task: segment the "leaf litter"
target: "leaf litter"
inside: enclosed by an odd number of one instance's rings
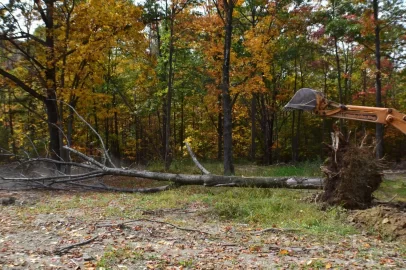
[[[17,199],[15,204],[0,207],[0,269],[283,269],[287,268],[310,269],[371,269],[375,268],[396,269],[406,268],[406,248],[403,241],[392,241],[383,235],[363,233],[338,237],[317,236],[297,231],[267,230],[246,224],[239,224],[218,220],[207,216],[208,205],[192,203],[188,209],[157,209],[153,211],[138,209],[141,218],[128,219],[117,216],[104,217],[103,209],[90,206],[86,209],[63,209],[35,212],[36,202],[46,205],[52,201],[66,202],[89,194],[73,192],[67,193],[51,192],[44,196],[44,192],[36,191],[20,191],[10,194]],[[379,225],[389,225],[393,223],[391,216],[379,213]],[[355,222],[362,215],[355,213],[350,221]]]

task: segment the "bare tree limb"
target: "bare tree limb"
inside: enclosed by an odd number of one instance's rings
[[[105,224],[96,225],[96,227],[104,227],[117,226],[119,227],[126,226],[126,224],[141,222],[145,222],[145,221],[154,223],[158,223],[171,226],[179,230],[182,230],[187,231],[200,233],[210,235],[211,233],[195,229],[180,227],[171,223],[157,220],[147,219],[137,219],[135,220],[131,220],[116,224],[109,223]]]
[[[192,150],[188,142],[186,141],[185,140],[185,144],[190,155],[193,161],[197,167],[201,170],[203,174],[207,175],[211,173],[207,170],[200,164]]]
[[[136,188],[132,189],[128,188],[118,188],[104,185],[102,186],[89,185],[76,183],[69,183],[72,185],[78,186],[90,189],[102,190],[118,192],[135,193],[154,193],[168,190],[174,185],[168,185],[156,187],[146,188]]]
[[[251,233],[253,234],[257,234],[256,235],[262,234],[268,232],[278,233],[279,232],[290,232],[299,231],[299,229],[285,228],[276,228],[270,227],[272,228],[267,228],[259,231],[255,231]]]
[[[136,170],[130,169],[114,168],[108,167],[72,148],[65,146],[63,148],[77,155],[92,165],[78,164],[72,162],[73,166],[83,167],[92,171],[73,175],[62,175],[58,174],[50,176],[40,177],[4,177],[0,176],[4,180],[19,182],[33,182],[38,181],[42,183],[43,187],[54,188],[54,185],[61,184],[72,184],[80,181],[109,175],[134,177],[154,180],[159,181],[171,182],[177,185],[194,185],[215,186],[219,187],[223,186],[242,187],[275,188],[279,188],[283,187],[287,188],[310,189],[320,189],[323,184],[322,179],[318,178],[296,177],[255,177],[229,176],[209,174],[197,175],[168,173]],[[155,192],[165,190],[170,187],[165,186],[148,190],[139,189],[129,190],[112,187],[104,187],[105,190],[124,192]],[[42,159],[45,161],[49,161],[49,159]]]
[[[62,101],[58,101],[61,102],[67,106],[77,115],[79,119],[87,125],[98,138],[100,142],[105,155],[110,164],[114,167],[115,167],[115,165],[112,161],[106,147],[105,146],[104,142],[100,135],[85,119],[75,110],[76,109],[69,104],[68,104]],[[93,160],[96,162],[94,159]],[[99,164],[101,165],[100,162]],[[103,164],[102,166],[104,166]]]
[[[102,169],[107,168],[109,168],[100,163],[94,159],[74,149],[67,146],[63,146],[63,149],[67,150],[75,154],[94,165]]]
[[[85,245],[92,242],[93,241],[99,237],[97,236],[94,237],[82,242],[74,244],[58,249],[54,251],[54,254],[61,255],[66,252],[67,252],[71,249],[76,247]]]

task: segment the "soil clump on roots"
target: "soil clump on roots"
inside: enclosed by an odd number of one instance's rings
[[[331,155],[326,161],[322,169],[326,177],[324,184],[324,191],[321,196],[321,200],[329,205],[340,205],[347,209],[365,209],[371,206],[373,198],[373,192],[377,190],[382,182],[383,176],[381,172],[384,165],[382,160],[376,160],[373,147],[351,145],[340,136],[333,136],[333,146],[330,146]]]

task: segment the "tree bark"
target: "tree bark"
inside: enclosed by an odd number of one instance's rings
[[[223,112],[223,131],[224,161],[223,159],[224,167],[224,175],[234,175],[233,157],[232,144],[232,105],[230,93],[230,62],[231,46],[233,25],[232,24],[232,17],[234,8],[234,4],[233,0],[223,0],[224,7],[225,11],[225,25],[224,56],[222,74],[222,90]]]
[[[45,24],[46,30],[46,38],[45,42],[47,49],[47,63],[45,72],[46,84],[47,84],[45,105],[47,110],[48,125],[50,138],[50,144],[51,156],[55,159],[60,159],[61,155],[59,137],[59,130],[58,126],[59,118],[57,101],[56,90],[56,64],[55,55],[54,32],[54,5],[55,1],[45,1],[47,8],[45,14],[41,14]],[[36,1],[38,7],[41,5]],[[41,7],[42,12],[44,12]]]
[[[32,184],[39,183],[42,188],[50,188],[60,184],[73,184],[87,179],[109,175],[135,177],[160,181],[167,181],[172,182],[177,185],[193,185],[216,186],[245,187],[272,188],[279,188],[283,187],[287,188],[310,189],[321,189],[323,179],[318,178],[296,177],[256,177],[230,176],[207,174],[197,175],[166,173],[115,168],[108,167],[72,148],[64,146],[64,149],[71,152],[87,161],[87,164],[69,162],[69,165],[87,168],[90,172],[74,175],[63,175],[40,177],[21,177],[9,178],[3,177],[4,180],[12,180],[16,182],[28,182]],[[66,164],[66,162],[43,159],[36,159],[39,161]]]
[[[262,115],[261,116],[261,124],[263,139],[264,140],[263,147],[263,164],[268,165],[270,164],[270,158],[269,160],[270,154],[270,143],[269,139],[270,135],[269,119],[266,101],[265,94],[260,94],[260,102]]]
[[[14,135],[14,127],[13,116],[13,112],[11,98],[11,89],[9,89],[8,92],[8,108],[9,106],[8,112],[9,120],[8,118],[10,133],[12,149],[12,153],[15,155],[17,154],[17,150],[16,143]]]
[[[218,140],[217,145],[217,158],[219,161],[222,160],[223,154],[223,123],[222,104],[222,99],[220,94],[218,97],[219,110],[217,118],[218,125],[217,126],[217,136]]]
[[[381,67],[380,36],[380,29],[378,13],[379,15],[379,9],[378,0],[373,0],[374,24],[375,22],[375,47],[376,71],[376,75],[375,79],[376,83],[376,107],[382,107],[382,100],[381,91],[382,87],[381,82]],[[376,143],[377,141],[376,150],[376,158],[381,159],[384,155],[384,128],[383,124],[376,124]]]
[[[251,140],[250,159],[253,161],[255,161],[256,155],[256,121],[257,101],[257,94],[254,93],[251,99]]]
[[[343,97],[341,81],[341,71],[340,60],[338,50],[338,40],[336,36],[334,36],[335,54],[336,65],[337,71],[337,82],[339,93],[339,103],[342,104],[343,104]],[[343,131],[343,120],[341,119],[339,119],[340,127],[340,131]]]
[[[179,140],[180,144],[183,144],[184,138],[184,128],[185,130],[184,125],[185,127],[184,122],[184,96],[182,93],[181,100],[181,120],[179,134],[180,139]]]
[[[165,142],[164,153],[165,169],[168,170],[171,164],[172,158],[172,154],[170,148],[170,134],[171,130],[170,127],[171,111],[172,105],[173,83],[173,60],[174,46],[173,42],[174,36],[174,28],[175,8],[173,3],[172,5],[170,17],[170,23],[169,28],[170,32],[169,43],[169,57],[168,62],[169,66],[168,77],[167,85],[168,89],[166,101],[165,120],[166,121],[165,126]]]

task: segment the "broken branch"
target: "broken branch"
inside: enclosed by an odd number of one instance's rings
[[[92,242],[93,241],[99,237],[97,236],[94,237],[82,242],[74,244],[58,249],[54,251],[54,254],[61,255],[66,252],[67,252],[71,249],[76,247],[85,245]]]
[[[110,224],[112,223],[96,225],[96,227],[104,227],[117,226],[121,227],[122,226],[126,226],[127,224],[140,222],[145,221],[154,223],[158,223],[171,226],[179,230],[194,232],[211,235],[211,233],[195,229],[180,227],[171,223],[157,220],[147,219],[138,219],[134,220],[131,220],[116,224]]]
[[[188,142],[186,141],[185,140],[185,144],[190,155],[192,159],[196,166],[200,169],[202,173],[206,175],[210,174],[211,173],[207,170],[200,164],[192,150]]]

